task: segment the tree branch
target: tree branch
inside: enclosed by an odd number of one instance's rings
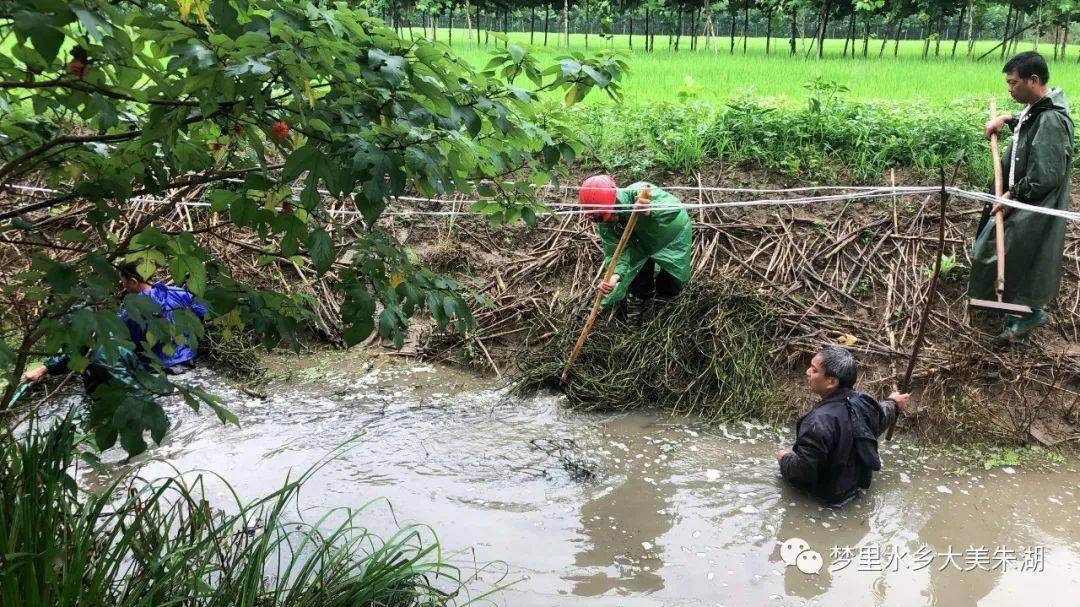
[[[261,170],[262,166],[218,172],[211,174],[177,179],[165,185],[162,189],[168,189],[210,183],[244,175],[254,171]],[[68,193],[63,195],[29,204],[13,210],[0,212],[0,221],[5,221],[29,212],[51,208],[68,201],[82,197],[76,193]],[[148,187],[132,191],[132,197],[153,192]],[[284,164],[267,165],[266,170],[276,170],[282,168]]]
[[[0,182],[4,181],[13,173],[15,169],[29,160],[46,152],[57,146],[72,143],[103,143],[127,141],[142,136],[143,129],[120,133],[108,135],[67,135],[55,138],[42,144],[37,147],[22,154],[0,167]],[[197,115],[184,120],[180,126],[185,126],[211,118],[211,116]]]
[[[106,88],[98,86],[88,82],[61,78],[51,80],[37,81],[0,81],[0,89],[25,89],[62,88],[91,93],[97,93],[110,98],[138,103],[144,103],[152,105],[198,107],[198,102],[192,101],[161,99],[140,99]]]

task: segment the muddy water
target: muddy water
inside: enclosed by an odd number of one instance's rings
[[[923,605],[1079,605],[1080,593],[1080,474],[1071,463],[1049,473],[1002,469],[949,474],[957,465],[899,441],[884,448],[885,468],[869,494],[839,511],[823,509],[779,481],[773,452],[789,443],[791,432],[739,424],[711,428],[696,421],[644,414],[622,415],[581,414],[562,409],[559,397],[514,398],[483,378],[435,367],[350,359],[331,368],[295,358],[285,364],[293,378],[273,384],[265,401],[243,395],[205,372],[189,380],[206,385],[227,399],[243,427],[222,427],[215,418],[170,403],[174,429],[144,462],[146,475],[167,474],[170,467],[216,471],[248,498],[266,493],[358,432],[364,433],[351,449],[320,471],[304,489],[301,500],[308,507],[360,506],[382,496],[370,509],[372,530],[389,532],[394,521],[429,523],[447,549],[467,549],[456,558],[463,563],[499,561],[505,564],[481,575],[481,585],[516,580],[495,602],[510,605]],[[821,555],[822,570],[814,575],[784,564],[784,543],[798,537]]]

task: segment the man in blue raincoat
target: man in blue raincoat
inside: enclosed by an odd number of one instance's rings
[[[174,324],[174,313],[180,310],[188,310],[195,314],[200,320],[204,319],[207,312],[206,304],[200,301],[190,292],[182,288],[168,285],[163,282],[150,283],[140,273],[135,262],[126,262],[119,265],[122,286],[127,293],[142,295],[149,298],[160,306],[161,311],[158,317]],[[196,348],[191,345],[186,334],[182,344],[175,341],[169,344],[159,342],[152,345],[150,350],[167,373],[176,374],[192,367],[197,354]],[[121,311],[120,316],[129,329],[132,342],[136,344],[137,351],[145,356],[148,323],[137,318],[126,308]]]
[[[179,344],[174,339],[170,345],[160,341],[150,346],[150,356],[146,351],[149,322],[144,318],[138,318],[125,308],[121,310],[120,317],[128,328],[130,339],[136,348],[134,352],[120,347],[120,356],[113,360],[94,350],[88,354],[91,365],[83,374],[88,394],[112,377],[128,383],[135,369],[148,369],[154,361],[168,374],[178,374],[192,367],[197,351],[186,338]],[[185,289],[169,286],[162,282],[150,283],[140,274],[135,262],[125,262],[118,266],[121,284],[126,293],[147,296],[161,308],[156,316],[170,324],[174,323],[174,313],[180,310],[189,310],[202,320],[208,311],[206,305]],[[32,383],[42,380],[46,375],[68,372],[68,357],[58,356],[50,359],[40,366],[25,373],[23,381]]]

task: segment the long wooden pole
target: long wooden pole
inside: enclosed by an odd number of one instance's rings
[[[910,388],[910,383],[918,357],[923,344],[926,330],[935,299],[937,285],[942,265],[942,258],[944,254],[946,214],[949,196],[946,184],[944,167],[941,170],[940,211],[937,258],[934,268],[912,353],[903,379],[900,386],[900,392],[907,392]],[[896,422],[899,417],[899,409],[886,433],[886,441],[892,440]]]
[[[591,311],[566,363],[560,380],[565,383],[569,376],[572,365],[581,352],[584,344],[599,314],[604,294],[599,292],[594,301]],[[624,228],[620,239],[604,274],[602,282],[607,282],[613,275],[618,261],[627,245],[638,220],[639,212],[634,210]],[[651,188],[645,187],[637,197],[646,200],[651,199]]]
[[[998,301],[1002,302],[1005,288],[1005,250],[1004,246],[1005,238],[1003,218],[1004,210],[1000,210],[994,214],[995,226],[995,236],[997,252],[997,279],[995,288]],[[994,132],[991,136],[991,147],[994,171],[994,180],[995,196],[1001,198],[1004,192],[1003,177],[1002,173],[998,134]],[[990,98],[990,116],[992,120],[997,117],[996,99]]]

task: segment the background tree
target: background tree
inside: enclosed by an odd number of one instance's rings
[[[489,197],[482,210],[498,220],[534,222],[532,186],[551,179],[581,146],[576,134],[537,101],[541,92],[562,90],[565,104],[577,103],[596,87],[616,98],[624,63],[612,54],[566,57],[546,69],[522,47],[512,44],[497,52],[481,72],[456,59],[445,45],[424,39],[404,40],[382,21],[345,4],[286,0],[191,0],[134,4],[89,0],[62,3],[27,0],[0,4],[0,40],[14,39],[13,51],[0,57],[0,184],[30,180],[62,192],[32,201],[7,196],[0,210],[0,238],[20,243],[24,264],[0,286],[0,363],[7,378],[0,409],[7,408],[29,360],[58,353],[70,355],[75,372],[86,367],[88,350],[100,350],[116,361],[117,346],[134,347],[117,318],[116,262],[136,259],[148,274],[164,273],[208,302],[215,316],[234,315],[270,345],[292,342],[311,316],[310,300],[243,284],[231,274],[228,261],[214,257],[204,243],[227,229],[257,235],[263,256],[308,266],[341,296],[340,316],[346,342],[355,345],[374,333],[401,345],[409,318],[424,310],[440,325],[466,330],[472,321],[461,289],[453,280],[416,265],[395,238],[376,223],[390,199],[410,191],[429,196],[465,192]],[[129,454],[145,449],[144,432],[159,441],[166,428],[160,405],[112,385],[89,417],[103,450],[118,439]],[[169,192],[184,197],[200,192],[221,221],[202,232],[165,233],[153,224],[157,213],[131,213],[129,198]],[[176,387],[159,375],[141,372],[138,383],[152,396],[180,392],[194,406],[203,401],[229,417],[212,396],[193,388]],[[194,316],[179,314],[175,325],[151,321],[147,344],[202,336]],[[350,205],[365,218],[363,224],[337,230],[321,190]],[[147,298],[127,297],[128,311],[149,320],[158,309]],[[45,225],[69,227],[58,242],[41,232]]]

